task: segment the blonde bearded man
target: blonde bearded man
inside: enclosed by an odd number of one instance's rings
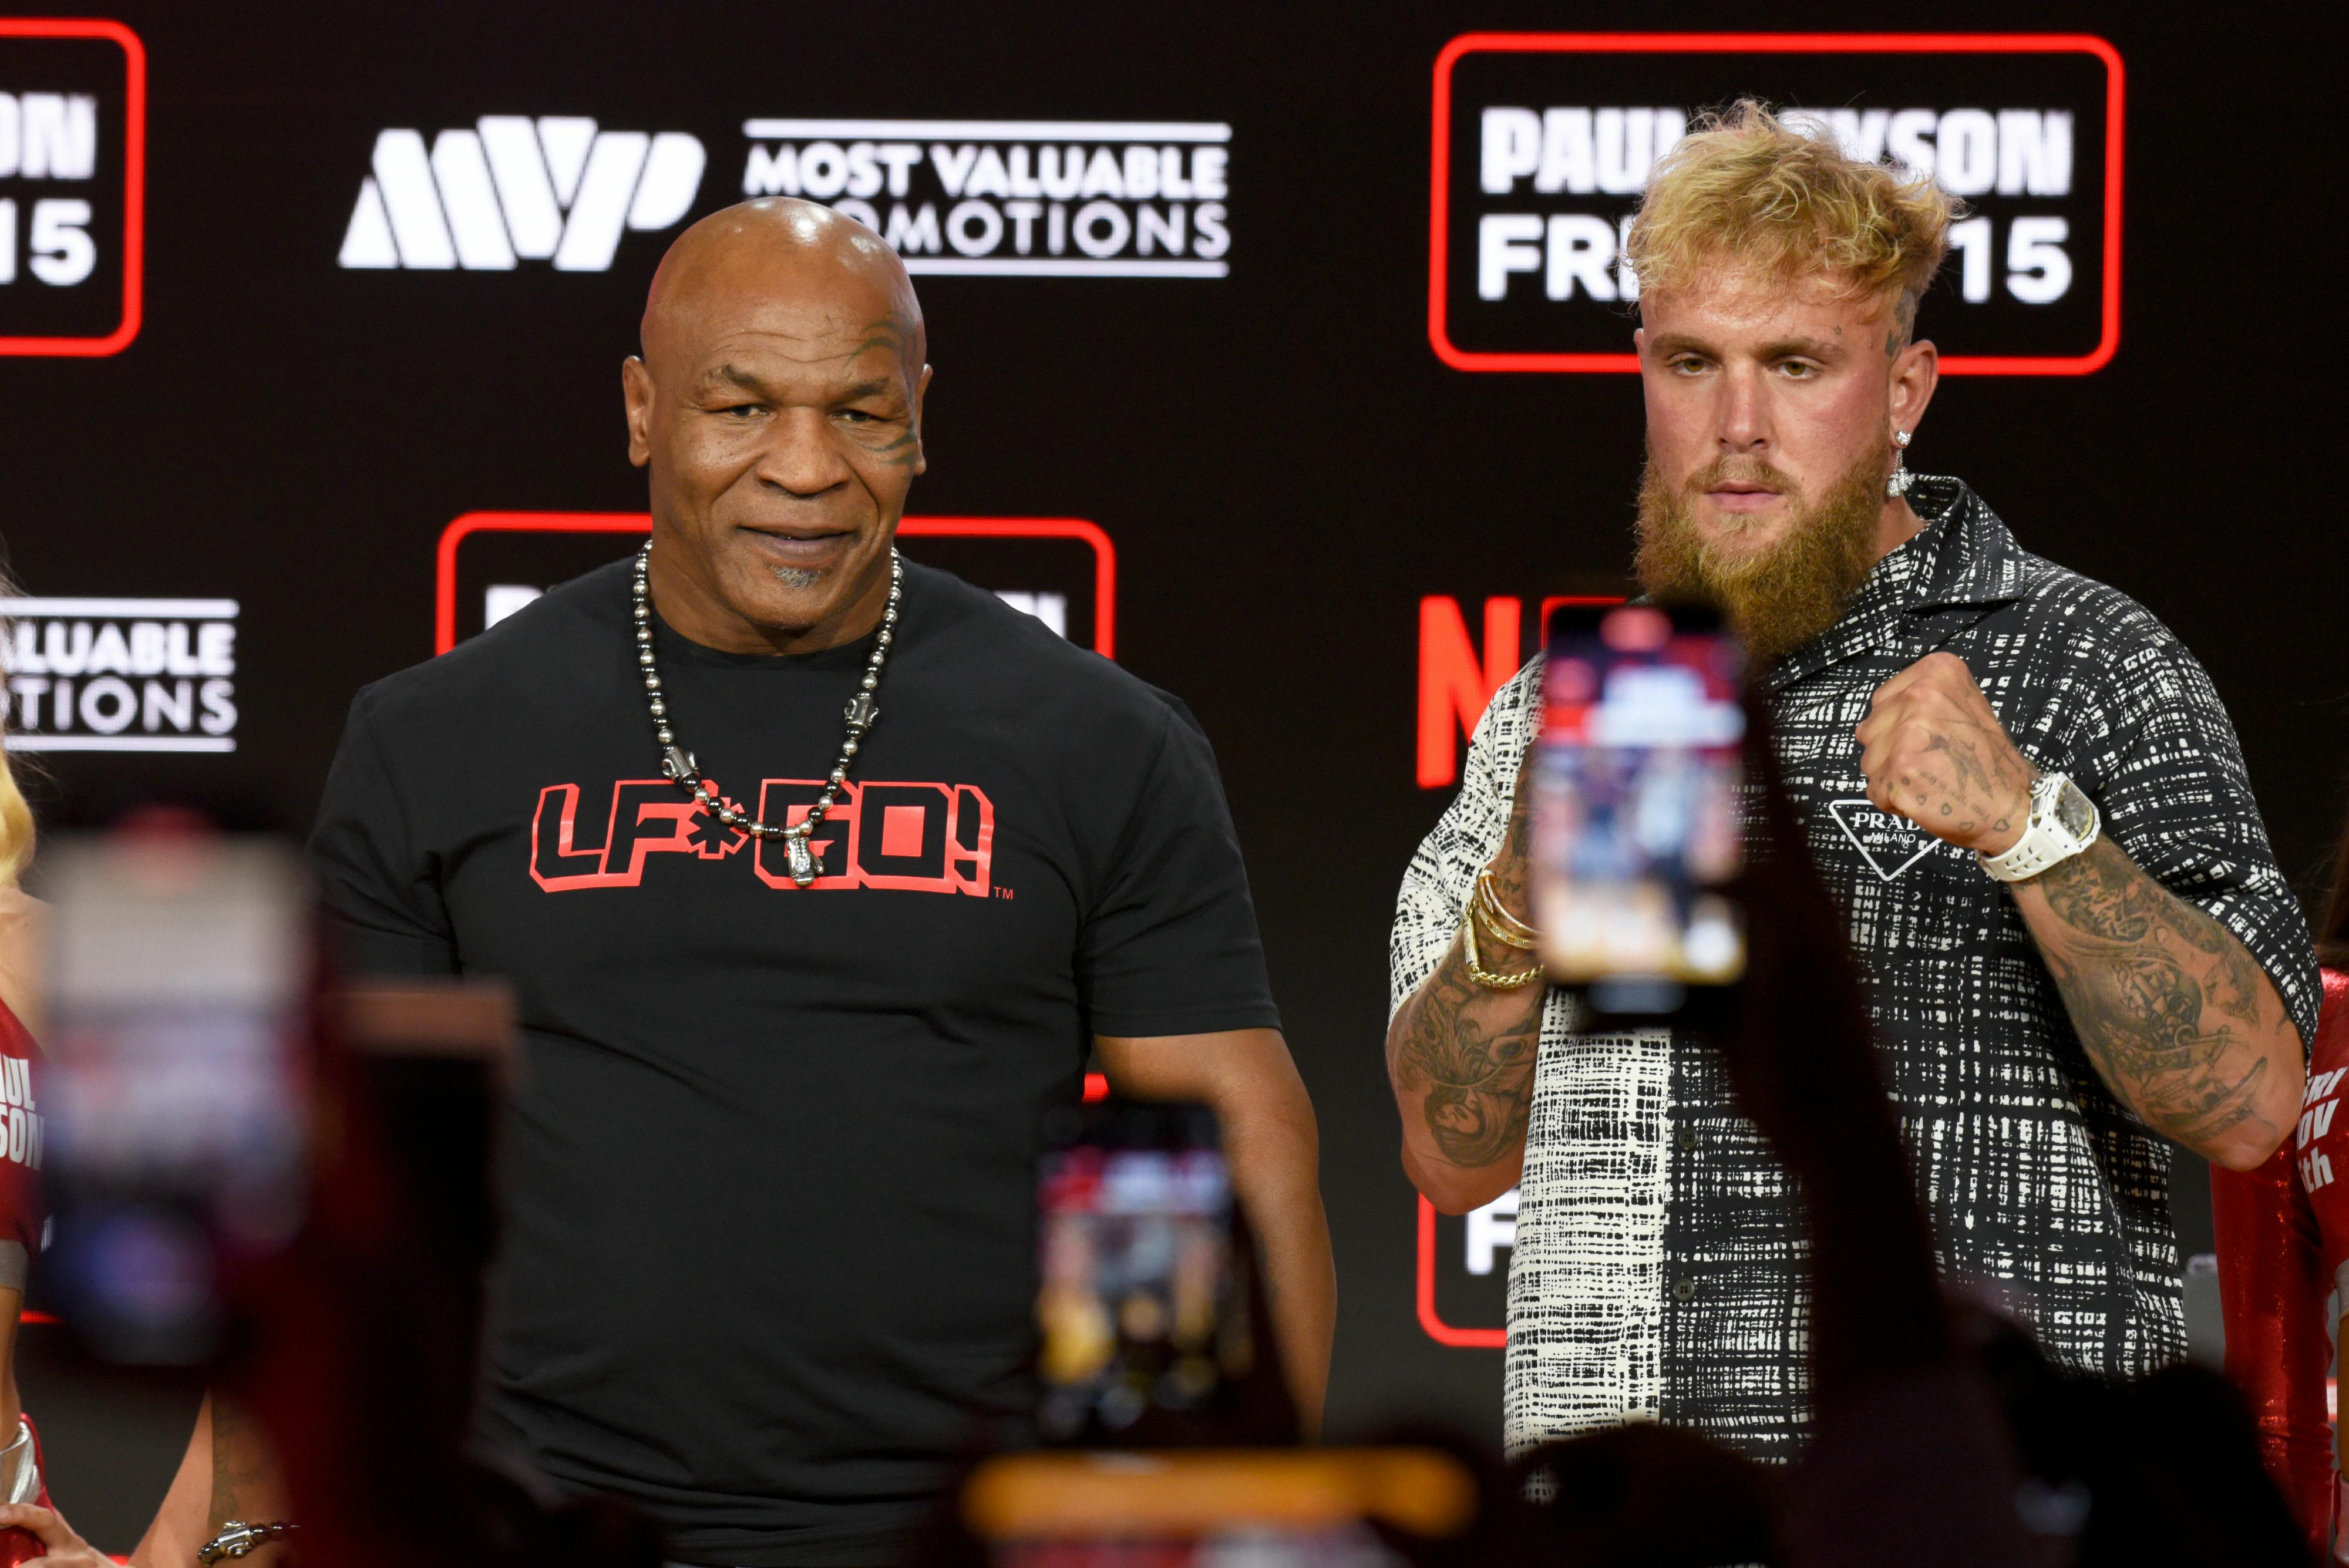
[[[1936,385],[1936,349],[1912,337],[1917,305],[1944,254],[1949,199],[1744,105],[1682,142],[1659,171],[1629,240],[1641,283],[1638,348],[1649,430],[1636,565],[1651,592],[1700,592],[1720,602],[1747,640],[1788,785],[1868,978],[1883,1061],[1946,1273],[1997,1290],[2063,1365],[2127,1376],[2181,1356],[2186,1347],[2165,1136],[2232,1168],[2262,1161],[2293,1124],[2319,994],[2304,921],[2272,859],[2228,718],[2204,673],[2165,627],[2127,597],[2029,554],[1964,483],[1901,466]],[[1404,1168],[1438,1208],[1459,1213],[1520,1187],[1509,1310],[1505,1425],[1512,1449],[1636,1416],[1701,1427],[1755,1457],[1791,1457],[1806,1413],[1805,1247],[1785,1177],[1732,1102],[1713,1055],[1664,1031],[1579,1036],[1563,994],[1482,984],[1466,966],[1460,931],[1481,868],[1511,914],[1529,918],[1518,774],[1538,702],[1537,661],[1499,691],[1476,730],[1462,790],[1406,873],[1393,935],[1389,1072],[1402,1120]],[[1526,955],[1479,930],[1485,965],[1520,974]]]

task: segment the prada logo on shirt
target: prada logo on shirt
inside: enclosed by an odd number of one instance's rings
[[[1895,880],[1931,852],[1940,841],[1906,818],[1884,811],[1864,797],[1836,799],[1827,803],[1831,816],[1878,878],[1887,882]]]
[[[599,788],[565,783],[542,788],[533,820],[531,877],[547,893],[640,886],[650,857],[667,854],[718,863],[748,859],[750,873],[770,888],[795,892],[781,844],[726,826],[666,778],[621,780]],[[989,897],[995,819],[990,798],[976,785],[870,781],[847,784],[810,841],[822,872],[806,891],[872,888]],[[823,788],[822,780],[760,780],[753,816],[780,826],[802,819]],[[713,780],[704,780],[713,794],[741,809]]]

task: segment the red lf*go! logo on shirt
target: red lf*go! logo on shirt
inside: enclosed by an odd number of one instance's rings
[[[751,873],[767,887],[795,892],[781,844],[724,824],[666,778],[620,780],[597,789],[568,782],[542,788],[533,821],[531,877],[549,893],[641,886],[647,861],[656,855],[688,856],[698,861],[724,863],[750,846]],[[870,888],[989,897],[995,824],[993,802],[975,784],[869,781],[846,784],[810,842],[822,872],[806,891]],[[825,786],[822,779],[761,779],[753,816],[782,826],[803,820]],[[713,779],[703,781],[714,797],[742,809]]]

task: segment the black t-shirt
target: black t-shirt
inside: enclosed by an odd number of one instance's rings
[[[1277,1025],[1240,858],[1209,743],[1182,704],[950,575],[907,564],[898,632],[876,695],[880,715],[820,833],[825,876],[805,891],[791,885],[779,841],[745,842],[663,777],[630,632],[626,561],[563,586],[472,641],[361,691],[333,770],[312,851],[358,972],[505,976],[519,992],[528,1072],[508,1116],[486,1426],[561,1482],[627,1495],[667,1521],[686,1560],[760,1565],[885,1561],[978,1422],[1019,1419],[1029,1406],[1037,1128],[1045,1107],[1077,1098],[1091,1035],[1158,1036]],[[833,764],[869,640],[803,657],[734,656],[698,647],[661,626],[656,642],[674,731],[726,797],[775,823],[814,796]]]

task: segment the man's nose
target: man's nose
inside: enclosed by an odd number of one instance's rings
[[[1757,370],[1743,367],[1723,376],[1716,411],[1716,440],[1723,451],[1744,455],[1758,452],[1770,446],[1770,433],[1765,394]]]
[[[813,498],[851,481],[854,473],[839,448],[835,434],[822,410],[795,407],[782,411],[775,421],[753,472],[761,483],[802,498]]]

